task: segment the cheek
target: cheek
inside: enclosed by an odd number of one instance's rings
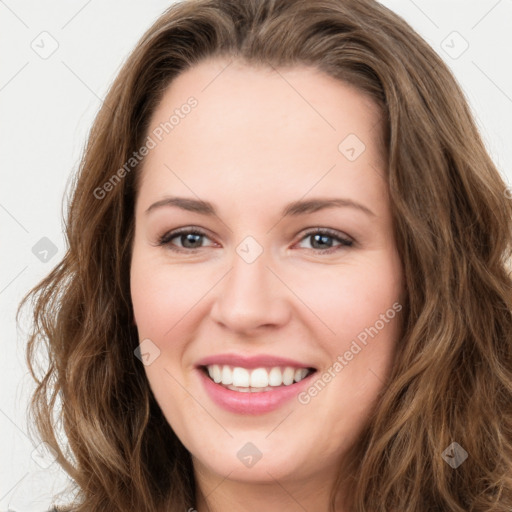
[[[160,407],[170,424],[172,419],[174,427],[180,429],[182,414],[194,405],[190,400],[190,396],[183,389],[183,377],[181,370],[182,356],[189,338],[193,336],[193,325],[189,320],[194,316],[189,312],[194,311],[193,306],[204,292],[191,285],[190,276],[176,267],[163,264],[158,255],[147,254],[142,250],[134,249],[131,265],[131,297],[140,341],[151,339],[150,350],[152,359],[150,364],[143,366],[150,386]]]
[[[135,251],[132,259],[131,270],[131,295],[136,323],[142,335],[162,339],[193,307],[204,294],[207,285],[197,272],[190,272],[187,268],[173,266],[162,262],[161,255],[146,255],[142,252]]]
[[[304,310],[311,319],[311,324],[322,339],[329,340],[337,350],[343,349],[346,342],[354,338],[378,322],[377,329],[390,332],[393,318],[399,314],[392,308],[401,298],[401,270],[399,260],[385,252],[365,261],[353,261],[343,265],[319,267],[314,272],[288,273],[286,279],[300,300],[309,308]],[[381,315],[386,315],[384,328],[381,320]]]
[[[351,411],[351,422],[362,424],[374,401],[385,384],[393,363],[401,326],[401,312],[404,307],[401,303],[402,279],[400,259],[393,253],[383,252],[379,258],[374,258],[366,264],[350,265],[329,269],[324,274],[317,272],[314,280],[310,277],[297,283],[302,297],[307,297],[307,304],[319,320],[313,319],[316,343],[321,346],[327,357],[325,366],[317,377],[322,381],[304,397],[304,402],[316,403],[312,408],[321,408],[322,403],[339,404],[339,429],[345,428],[347,410]],[[315,410],[315,414],[322,414],[321,410]],[[333,421],[326,416],[324,422]]]

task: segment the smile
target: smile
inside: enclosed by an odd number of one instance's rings
[[[296,368],[289,366],[260,367],[251,369],[239,366],[213,364],[202,367],[209,377],[214,382],[234,391],[241,392],[266,392],[271,391],[275,388],[283,386],[288,386],[301,381],[315,370],[311,368]]]

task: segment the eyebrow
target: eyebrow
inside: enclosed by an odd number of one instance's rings
[[[328,208],[341,207],[349,207],[364,212],[367,216],[376,217],[375,213],[367,207],[359,203],[347,198],[318,198],[320,199],[302,200],[294,201],[285,206],[281,213],[281,217],[304,215]],[[202,200],[190,198],[178,197],[165,197],[149,206],[145,213],[147,214],[156,209],[163,207],[177,207],[184,210],[209,216],[217,216],[216,210],[212,203]]]

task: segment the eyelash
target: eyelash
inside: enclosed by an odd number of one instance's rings
[[[166,233],[159,238],[157,244],[159,246],[167,246],[172,252],[187,253],[195,252],[202,247],[192,249],[188,248],[181,248],[174,246],[169,242],[180,235],[190,234],[208,237],[206,233],[196,228],[186,227],[188,228],[182,228]],[[352,240],[341,237],[338,232],[327,228],[315,228],[317,229],[307,231],[300,240],[299,242],[313,235],[320,235],[335,239],[336,241],[340,242],[340,245],[326,249],[308,249],[321,254],[325,254],[332,253],[344,247],[352,247],[354,243]]]

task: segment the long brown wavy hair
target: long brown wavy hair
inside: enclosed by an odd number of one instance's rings
[[[387,171],[394,227],[407,290],[403,327],[391,375],[369,421],[353,448],[347,497],[351,512],[512,511],[512,282],[509,274],[512,234],[512,205],[503,180],[487,153],[461,89],[443,61],[403,19],[374,0],[191,0],[173,4],[143,36],[117,76],[93,125],[73,187],[65,228],[68,252],[48,276],[24,296],[17,313],[31,297],[33,319],[26,359],[37,386],[30,405],[29,418],[39,436],[56,450],[59,462],[74,483],[76,494],[70,510],[94,512],[182,512],[195,504],[196,491],[190,455],[169,426],[152,394],[141,362],[133,354],[139,342],[133,319],[129,275],[134,226],[134,207],[140,163],[100,199],[97,192],[144,143],[150,118],[168,85],[178,74],[206,58],[219,56],[278,69],[309,65],[370,95],[384,113]],[[441,455],[455,441],[469,454],[467,460],[454,470]],[[43,352],[47,366],[37,372]]]

